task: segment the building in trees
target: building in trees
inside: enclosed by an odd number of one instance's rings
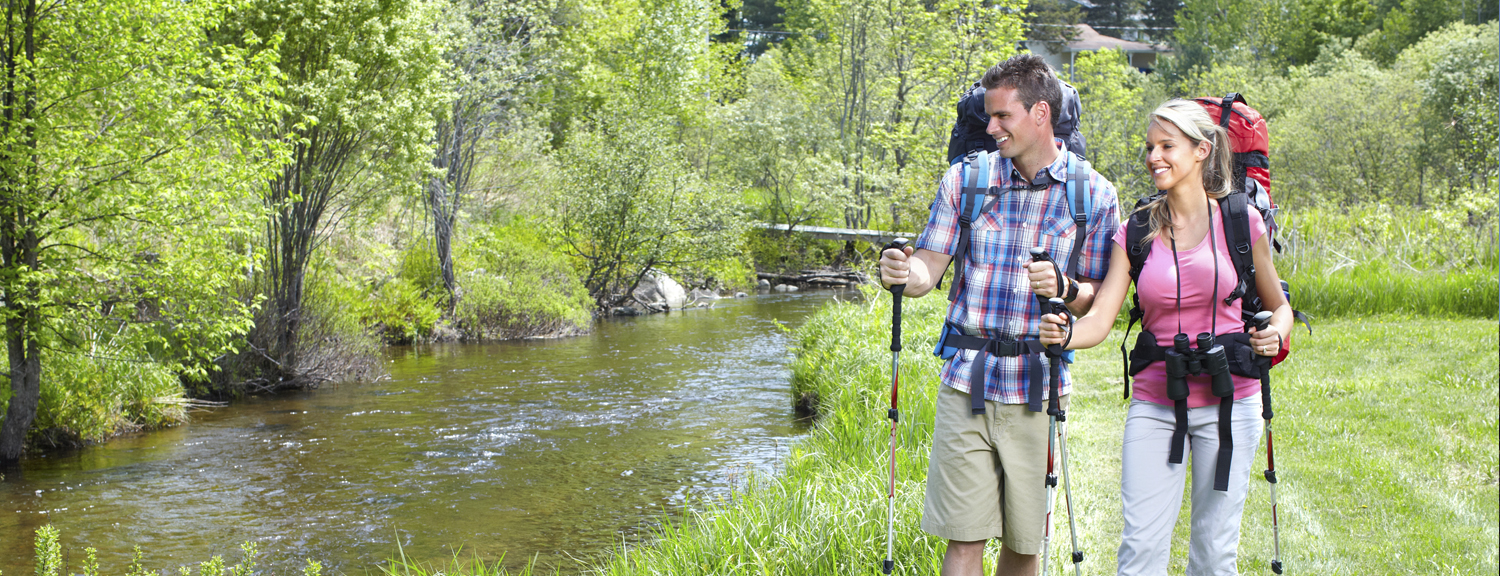
[[[1080,52],[1103,50],[1118,50],[1124,53],[1132,66],[1143,72],[1149,72],[1155,68],[1158,55],[1172,52],[1166,45],[1156,45],[1122,39],[1101,34],[1086,24],[1077,24],[1076,28],[1078,32],[1075,39],[1060,46],[1054,43],[1035,41],[1027,41],[1027,47],[1034,53],[1040,55],[1056,70],[1068,72],[1071,76],[1073,64]]]

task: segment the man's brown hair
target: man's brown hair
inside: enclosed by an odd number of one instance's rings
[[[1046,101],[1049,105],[1050,123],[1055,130],[1058,120],[1058,112],[1061,105],[1062,96],[1055,73],[1042,57],[1030,53],[1016,55],[988,69],[981,80],[981,84],[987,91],[999,88],[1014,88],[1024,108],[1029,112],[1037,101]]]

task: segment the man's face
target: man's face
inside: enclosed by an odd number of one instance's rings
[[[1040,101],[1035,103],[1029,112],[1023,105],[1015,88],[999,87],[985,91],[985,107],[989,120],[986,132],[996,139],[999,153],[1004,158],[1015,158],[1034,147],[1041,136],[1040,124],[1049,120],[1046,102]]]

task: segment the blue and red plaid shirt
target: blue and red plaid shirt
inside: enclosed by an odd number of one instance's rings
[[[1010,160],[992,153],[990,193],[983,198],[987,209],[972,225],[969,262],[954,262],[951,266],[967,266],[965,284],[948,310],[947,321],[969,335],[990,338],[1036,339],[1039,334],[1040,308],[1030,287],[1026,265],[1031,260],[1030,249],[1042,245],[1066,271],[1076,230],[1069,208],[1066,187],[1068,153],[1064,150],[1057,159],[1027,183]],[[1092,169],[1089,174],[1092,206],[1077,274],[1083,278],[1102,279],[1107,274],[1113,236],[1119,225],[1119,210],[1115,187]],[[928,222],[915,247],[951,255],[955,253],[960,233],[958,219],[962,198],[962,162],[952,166],[942,180]],[[1026,404],[1030,362],[1028,356],[1006,357],[988,356],[984,398],[1007,404]],[[966,394],[969,389],[970,366],[976,350],[960,350],[943,368],[941,382]],[[1063,396],[1071,392],[1071,377],[1064,363],[1060,390]]]

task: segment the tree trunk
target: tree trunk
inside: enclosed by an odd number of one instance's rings
[[[11,464],[18,460],[24,451],[26,438],[37,413],[40,395],[41,364],[38,344],[30,335],[27,326],[36,314],[34,310],[27,313],[25,317],[14,318],[7,322],[7,344],[10,367],[10,385],[12,393],[3,424],[0,428],[0,464]]]
[[[5,28],[3,109],[0,131],[16,141],[2,152],[4,198],[0,198],[0,260],[7,278],[21,278],[24,272],[37,270],[40,241],[36,233],[31,196],[37,168],[37,138],[33,121],[36,106],[35,79],[37,10],[36,1],[7,3]],[[5,326],[10,369],[9,382],[11,393],[4,421],[0,425],[0,464],[15,463],[23,453],[26,438],[36,415],[40,396],[41,365],[36,332],[40,325],[40,312],[35,305],[38,287],[34,279],[6,285],[2,305],[10,313]]]

